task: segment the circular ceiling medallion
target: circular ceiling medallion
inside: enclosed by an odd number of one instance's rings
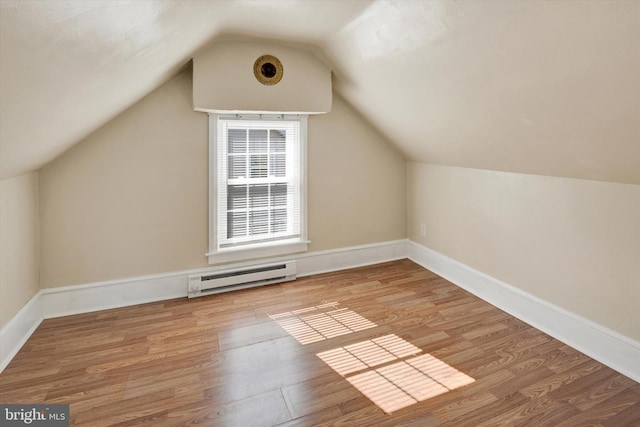
[[[253,68],[256,79],[261,83],[269,86],[277,84],[283,78],[283,67],[280,61],[275,57],[271,55],[263,55],[256,60]]]

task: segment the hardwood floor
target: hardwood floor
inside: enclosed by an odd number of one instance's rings
[[[440,426],[522,425],[541,426],[640,426],[640,385],[477,298],[410,261],[404,260],[363,268],[302,278],[288,283],[188,300],[180,299],[48,320],[44,321],[0,376],[0,403],[69,403],[72,425],[103,426],[149,425],[154,426],[207,425],[216,426]]]

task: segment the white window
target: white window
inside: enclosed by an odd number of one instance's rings
[[[306,116],[233,115],[229,116],[210,114],[210,246],[208,255],[210,263],[222,262],[305,251],[307,247],[306,226],[305,176]]]

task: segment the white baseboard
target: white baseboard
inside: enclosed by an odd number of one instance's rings
[[[636,381],[640,383],[640,343],[607,328],[509,285],[435,251],[409,240],[408,245],[409,258],[415,262],[506,312]]]
[[[42,311],[41,298],[42,291],[38,291],[18,312],[0,331],[0,374],[40,324],[43,319]]]
[[[188,275],[214,270],[214,267],[200,269],[145,276],[87,284],[43,289],[36,294],[0,332],[0,373],[4,369],[41,322],[45,319],[171,299],[176,298],[187,297]],[[394,241],[299,254],[261,261],[260,263],[294,259],[297,261],[298,277],[358,267],[407,258],[407,239]]]
[[[302,277],[314,274],[318,274],[365,266],[370,265],[407,258],[408,257],[407,246],[408,240],[404,239],[393,241],[329,250],[312,252],[287,258],[297,260],[298,276]]]
[[[91,312],[183,297],[187,295],[187,272],[176,272],[157,275],[143,276],[132,278],[72,286],[42,289],[40,297],[44,319]]]

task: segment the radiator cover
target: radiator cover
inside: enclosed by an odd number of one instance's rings
[[[264,264],[259,264],[220,270],[213,270],[199,274],[190,275],[188,279],[188,297],[191,298],[212,294],[282,282],[291,281],[296,279],[296,261],[285,261],[287,262]]]

